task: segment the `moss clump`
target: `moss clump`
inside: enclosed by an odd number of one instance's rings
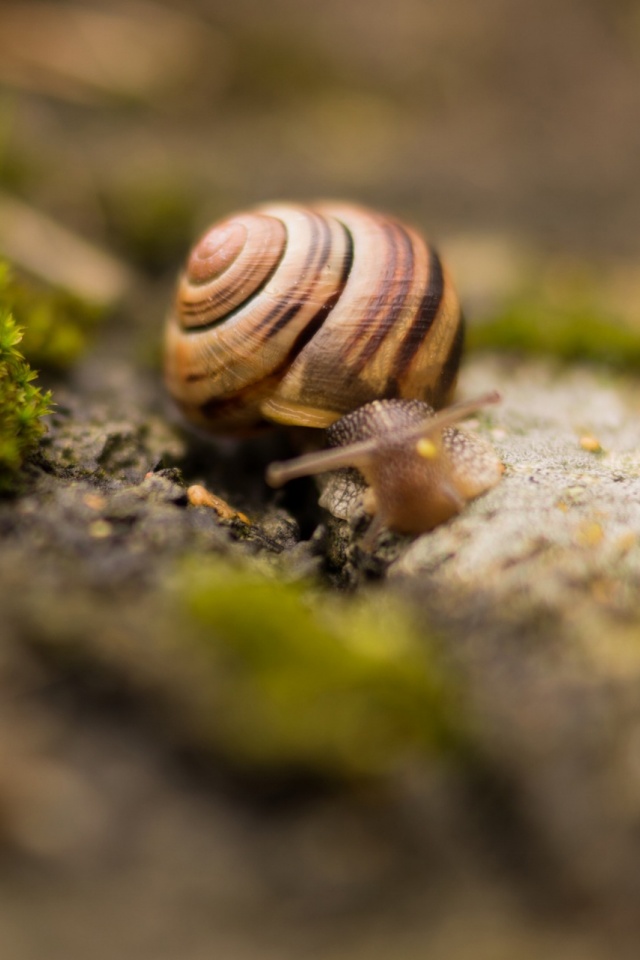
[[[91,333],[103,313],[102,309],[86,302],[63,290],[38,287],[16,280],[5,270],[0,277],[0,301],[10,308],[14,317],[25,333],[21,348],[29,362],[42,369],[63,370],[71,366],[86,349]]]
[[[154,177],[150,179],[147,175],[145,179],[133,178],[130,182],[120,183],[102,198],[114,245],[130,259],[151,273],[159,273],[169,269],[174,272],[176,263],[180,261],[193,238],[198,205],[193,188],[172,178]]]
[[[586,278],[570,275],[547,278],[543,275],[537,285],[532,283],[513,296],[496,315],[481,324],[471,325],[468,331],[468,348],[473,349],[508,349],[530,354],[542,354],[551,355],[567,361],[582,360],[607,363],[619,369],[638,369],[640,365],[640,330],[609,314],[600,301],[601,297]]]
[[[8,309],[0,302],[0,493],[12,492],[17,486],[20,469],[25,459],[37,444],[45,429],[40,419],[50,410],[50,393],[43,394],[32,382],[36,376],[17,347],[23,336]]]
[[[640,332],[609,321],[603,317],[577,310],[551,311],[533,302],[517,302],[508,306],[503,312],[486,323],[470,328],[468,335],[468,349],[509,349],[530,354],[547,354],[566,360],[583,360],[609,363],[619,369],[640,369]]]
[[[180,591],[197,632],[198,644],[215,666],[217,692],[207,707],[216,744],[234,765],[266,770],[300,769],[327,776],[352,778],[381,775],[414,755],[459,751],[467,743],[459,715],[456,685],[438,662],[432,637],[425,631],[418,632],[399,605],[375,597],[349,602],[311,593],[308,587],[276,581],[255,572],[224,566],[218,560],[188,570]]]

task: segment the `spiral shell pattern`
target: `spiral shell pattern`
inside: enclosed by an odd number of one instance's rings
[[[214,431],[231,432],[270,421],[322,428],[364,403],[381,398],[417,398],[439,407],[446,403],[454,387],[462,347],[463,327],[458,299],[447,272],[437,254],[415,230],[393,219],[355,205],[328,203],[306,207],[280,203],[237,214],[213,226],[195,245],[179,281],[175,303],[166,327],[165,374],[170,391],[189,419]]]

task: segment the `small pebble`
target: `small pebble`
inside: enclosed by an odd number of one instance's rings
[[[579,441],[582,449],[588,452],[594,453],[598,453],[602,452],[602,446],[595,436],[588,434],[582,436]]]
[[[620,536],[617,541],[616,544],[618,551],[622,554],[627,553],[637,545],[638,539],[637,534],[633,531],[628,531]]]
[[[113,530],[112,524],[104,520],[98,520],[90,524],[89,529],[90,537],[98,539],[103,539],[108,537],[112,534]]]
[[[581,545],[586,547],[595,546],[601,542],[604,536],[604,532],[601,525],[596,522],[586,522],[581,525],[578,532],[578,540]]]
[[[213,494],[201,485],[193,485],[188,488],[187,493],[189,503],[194,506],[205,506],[213,509],[220,518],[224,520],[229,520],[238,519],[244,523],[249,524],[249,519],[241,512],[234,510],[227,502]]]
[[[84,495],[83,500],[84,504],[94,511],[100,511],[104,509],[107,502],[105,497],[98,494],[88,493]]]

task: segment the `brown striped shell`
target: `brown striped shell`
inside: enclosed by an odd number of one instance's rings
[[[381,398],[417,398],[441,408],[453,393],[462,346],[463,328],[458,299],[447,272],[436,253],[414,229],[396,220],[354,205],[325,203],[307,207],[277,203],[234,215],[212,227],[195,245],[179,280],[175,304],[167,324],[165,369],[169,390],[189,419],[218,433],[240,430],[268,421],[323,428],[364,403]]]

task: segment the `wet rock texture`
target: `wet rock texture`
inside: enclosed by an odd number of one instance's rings
[[[22,495],[0,505],[0,589],[2,596],[0,831],[2,909],[0,930],[14,957],[46,955],[108,957],[135,949],[137,957],[202,956],[211,951],[251,957],[296,957],[313,940],[312,956],[327,957],[444,956],[586,956],[633,955],[639,913],[640,721],[637,591],[640,574],[640,438],[633,385],[598,371],[488,358],[467,362],[461,391],[468,396],[499,384],[505,402],[480,418],[476,429],[493,440],[507,467],[501,484],[444,527],[417,539],[383,536],[372,555],[358,546],[363,524],[330,520],[313,506],[313,488],[272,496],[262,485],[263,462],[283,449],[277,437],[230,448],[205,447],[151,412],[157,401],[139,402],[126,414],[125,399],[82,401],[71,390],[61,398],[47,439],[30,465]],[[427,639],[436,634],[442,659],[459,685],[468,746],[460,757],[437,753],[397,770],[381,782],[348,785],[281,772],[239,773],[217,753],[215,731],[201,729],[205,675],[180,639],[188,634],[167,585],[180,562],[214,555],[233,563],[267,563],[281,578],[307,578],[402,603]],[[202,481],[250,519],[222,521],[211,508],[189,504],[187,486]]]

